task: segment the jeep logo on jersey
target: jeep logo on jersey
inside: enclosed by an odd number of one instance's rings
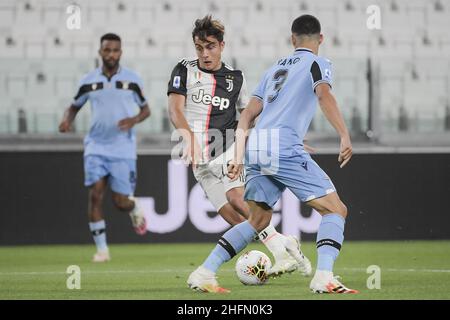
[[[193,102],[198,103],[202,103],[206,105],[210,105],[210,104],[214,107],[219,107],[220,110],[226,109],[228,108],[230,104],[230,100],[226,98],[222,98],[217,96],[212,96],[209,94],[205,94],[203,89],[199,90],[198,95],[192,95],[192,98]]]

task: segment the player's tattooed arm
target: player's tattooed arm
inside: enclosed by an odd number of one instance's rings
[[[316,94],[319,100],[319,104],[324,114],[327,119],[333,126],[339,135],[341,139],[340,148],[340,152],[338,157],[338,161],[341,168],[345,166],[350,160],[352,156],[352,146],[350,136],[341,113],[339,109],[336,101],[332,93],[331,93],[329,85],[325,83],[320,83],[322,84],[317,85],[315,89]]]
[[[151,112],[149,107],[147,103],[144,106],[140,108],[140,112],[134,117],[131,117],[123,119],[119,121],[118,125],[121,130],[128,130],[132,128],[135,125],[143,121],[150,116]]]
[[[60,123],[59,127],[59,131],[63,133],[68,132],[72,129],[72,124],[79,110],[79,108],[78,108],[73,105],[70,106],[70,107],[65,110],[62,121]]]

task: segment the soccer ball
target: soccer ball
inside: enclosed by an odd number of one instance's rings
[[[272,264],[268,256],[264,253],[256,250],[252,250],[244,253],[238,259],[235,266],[236,273],[240,281],[245,285],[262,285],[267,281],[268,277],[268,272],[271,268]]]

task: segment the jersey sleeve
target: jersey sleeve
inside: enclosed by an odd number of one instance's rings
[[[133,96],[134,100],[139,107],[142,108],[147,104],[147,100],[144,95],[143,92],[143,83],[142,79],[138,76],[136,76],[136,82],[132,89],[133,91]]]
[[[180,62],[175,66],[173,70],[168,84],[168,88],[167,95],[171,93],[176,93],[182,95],[186,97],[187,93],[187,89],[186,85],[187,81],[187,68]]]
[[[239,111],[245,108],[247,105],[249,101],[249,98],[247,84],[244,76],[242,73],[242,83],[236,106],[236,109]]]
[[[321,83],[327,83],[331,88],[332,86],[332,75],[331,62],[327,59],[322,58],[318,57],[320,58],[315,59],[312,64],[310,69],[312,81],[312,87],[314,91],[316,87],[316,86],[320,84]]]
[[[87,101],[89,97],[90,87],[90,85],[86,83],[86,77],[84,77],[84,78],[80,80],[77,93],[74,98],[72,102],[72,105],[78,108],[81,108]]]
[[[267,78],[268,72],[265,72],[265,73],[259,83],[255,90],[253,91],[252,96],[255,97],[259,98],[260,100],[264,100],[264,96],[266,88],[267,82]]]

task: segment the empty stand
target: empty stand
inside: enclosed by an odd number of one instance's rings
[[[250,93],[254,89],[264,71],[277,57],[289,54],[292,50],[289,33],[292,19],[304,13],[315,14],[321,21],[325,39],[320,53],[332,60],[334,72],[334,89],[347,121],[360,117],[364,125],[367,119],[368,91],[366,72],[369,57],[378,76],[380,114],[385,130],[397,130],[401,111],[411,119],[411,130],[442,130],[445,107],[449,105],[450,37],[450,5],[448,1],[402,0],[379,1],[365,0],[277,0],[221,1],[188,0],[115,0],[77,1],[81,11],[81,30],[68,30],[66,24],[69,14],[66,7],[72,3],[56,0],[28,1],[1,0],[0,5],[0,133],[19,132],[19,108],[26,113],[29,132],[54,132],[63,108],[70,103],[81,75],[95,68],[100,36],[107,32],[116,32],[123,38],[123,64],[137,71],[144,80],[144,92],[148,97],[153,112],[152,119],[139,127],[139,132],[158,132],[168,129],[166,87],[172,68],[181,57],[195,57],[191,34],[195,19],[210,13],[225,23],[226,28],[224,56],[227,62],[245,71]],[[369,5],[378,5],[381,15],[381,30],[368,30],[366,24],[368,16],[366,10]],[[76,123],[77,131],[87,131],[89,126],[89,111],[83,111]],[[320,117],[314,124],[314,128],[330,129]]]

